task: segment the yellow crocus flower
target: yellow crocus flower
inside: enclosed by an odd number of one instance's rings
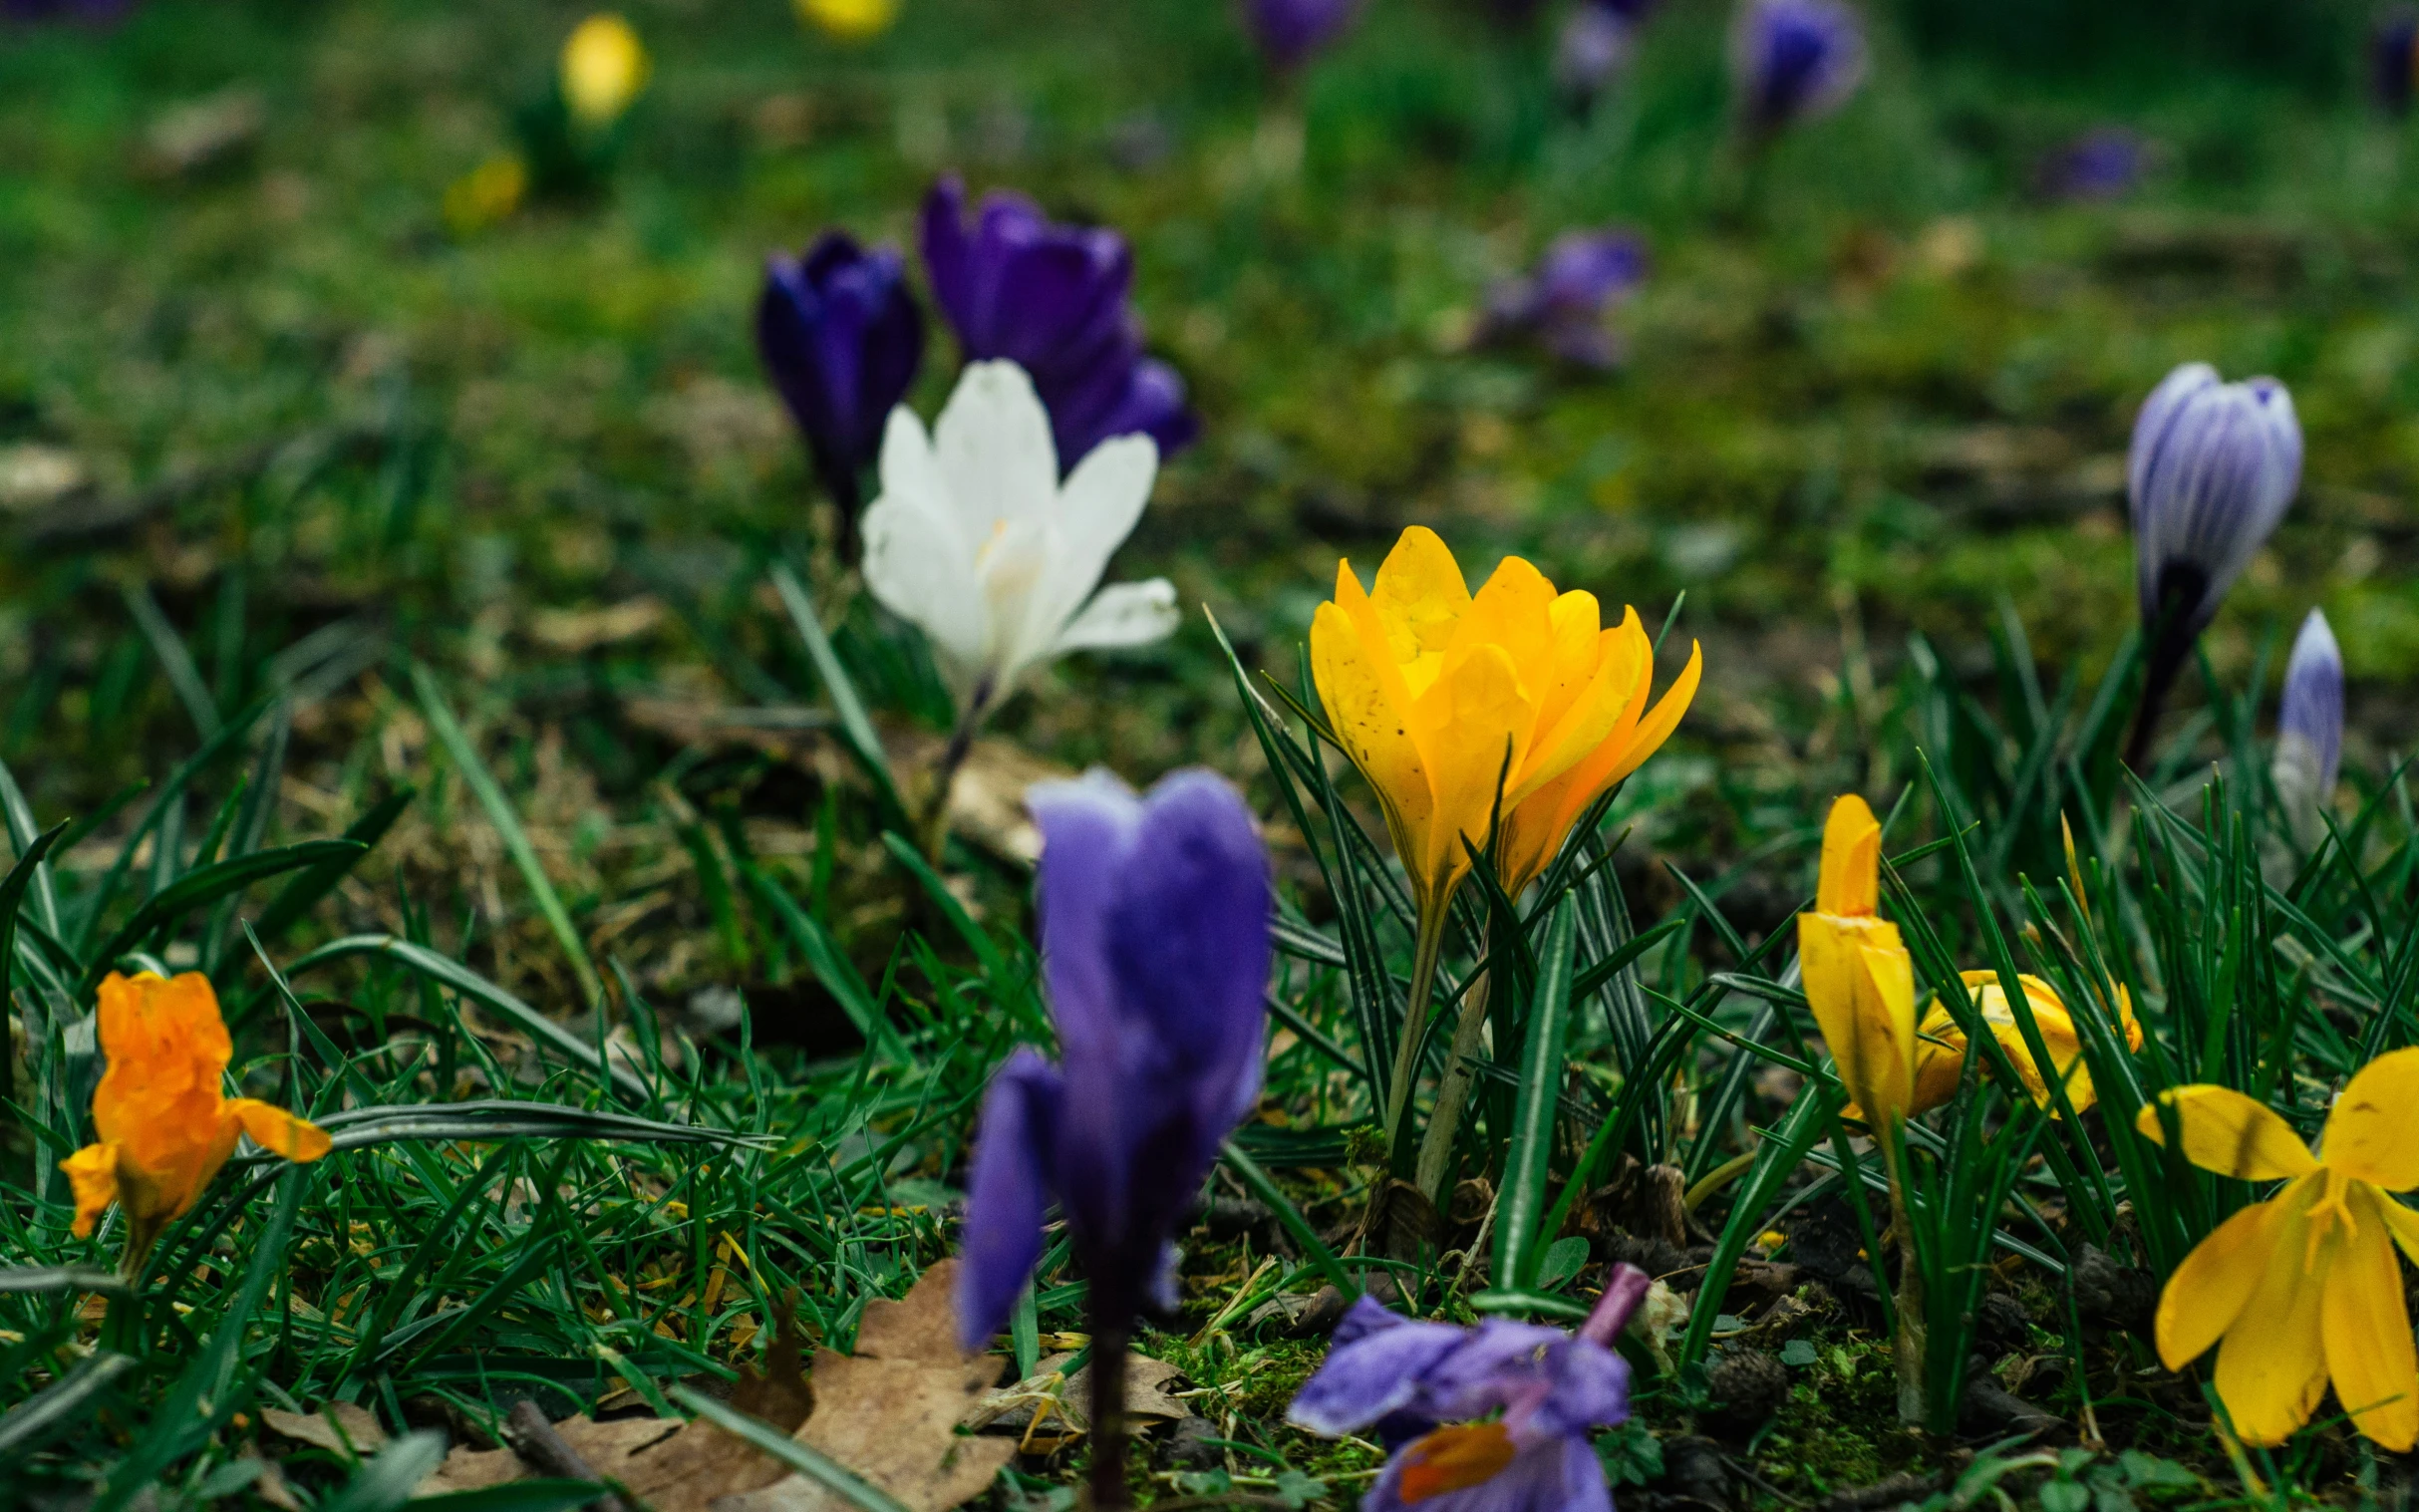
[[[1666,739],[1696,686],[1699,658],[1651,713],[1646,706],[1653,650],[1633,610],[1613,629],[1602,628],[1598,599],[1584,591],[1559,592],[1529,561],[1508,556],[1474,596],[1448,548],[1433,530],[1406,528],[1365,593],[1348,561],[1339,564],[1335,599],[1319,607],[1312,630],[1313,678],[1339,741],[1377,794],[1423,919],[1435,918],[1470,868],[1468,846],[1485,847],[1500,797],[1504,825],[1501,876],[1514,893],[1544,869],[1580,811]]]
[[[880,34],[892,24],[899,9],[899,0],[793,0],[801,18],[833,38],[845,42],[862,42]]]
[[[2278,1444],[2309,1420],[2331,1380],[2338,1401],[2362,1434],[2393,1452],[2408,1451],[2419,1436],[2419,1368],[2395,1245],[2419,1261],[2419,1216],[2387,1193],[2419,1187],[2419,1047],[2379,1056],[2352,1078],[2331,1110],[2314,1154],[2283,1119],[2264,1104],[2228,1087],[2200,1084],[2169,1089],[2159,1097],[2176,1115],[2186,1157],[2203,1168],[2243,1180],[2286,1182],[2272,1198],[2237,1212],[2202,1241],[2169,1278],[2158,1305],[2155,1334],[2160,1360],[2173,1370],[2218,1346],[2215,1383],[2236,1431],[2249,1444]],[[2145,1136],[2164,1142],[2159,1106],[2144,1107],[2137,1126]]]
[[[601,12],[584,20],[567,39],[560,58],[560,90],[572,120],[588,130],[600,130],[620,119],[644,88],[651,68],[647,53],[635,30],[621,15]]]
[[[1871,1121],[1905,1118],[1912,1109],[1918,1041],[1912,961],[1895,925],[1878,917],[1880,826],[1864,799],[1849,793],[1835,800],[1825,827],[1815,908],[1798,916],[1803,990],[1859,1116]]]
[[[232,1152],[239,1134],[294,1161],[314,1161],[330,1151],[330,1138],[320,1128],[264,1101],[223,1098],[221,1084],[232,1047],[209,981],[197,972],[167,980],[147,972],[131,979],[113,972],[99,987],[99,1037],[108,1064],[94,1097],[93,1114],[100,1140],[62,1161],[78,1201],[73,1233],[86,1238],[113,1201],[124,1207],[128,1221],[126,1268],[133,1274],[166,1224],[186,1212]]]
[[[2087,1067],[2082,1063],[2080,1031],[2058,994],[2048,983],[2027,973],[2018,978],[2039,1033],[2077,1114],[2093,1106],[2097,1096]],[[1946,1008],[1936,1005],[1921,1021],[1909,1116],[1946,1104],[1957,1092],[1967,1048],[1965,1034]],[[2045,1109],[2053,1104],[2049,1086],[2033,1058],[1995,972],[1972,971],[1962,974],[1963,982],[2035,1102]],[[2144,1033],[2132,1010],[2128,991],[2120,984],[2117,990],[2118,1011],[2129,1050],[2140,1050]],[[1852,1107],[1845,1115],[1860,1116]]]

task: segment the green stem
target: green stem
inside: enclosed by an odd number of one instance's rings
[[[1448,899],[1436,899],[1420,915],[1402,1029],[1395,1050],[1384,1124],[1385,1141],[1390,1166],[1399,1168],[1409,1150],[1405,1140],[1408,1107],[1418,1070],[1419,1052],[1425,1037],[1427,1009],[1449,916]]]
[[[1419,1148],[1414,1183],[1431,1198],[1440,1212],[1447,1209],[1450,1192],[1444,1189],[1453,1169],[1452,1157],[1458,1126],[1474,1077],[1473,1065],[1484,1030],[1491,971],[1466,991],[1435,1102]]]
[[[941,867],[949,833],[949,800],[954,784],[955,774],[965,761],[992,697],[989,678],[978,684],[935,769],[919,827],[923,854],[936,871]]]
[[[1901,1423],[1921,1426],[1927,1421],[1926,1361],[1928,1330],[1925,1313],[1925,1282],[1904,1198],[1903,1159],[1899,1146],[1904,1130],[1891,1129],[1884,1132],[1885,1163],[1892,1203],[1892,1233],[1900,1252],[1901,1272],[1896,1290],[1894,1354],[1898,1383],[1898,1412]]]

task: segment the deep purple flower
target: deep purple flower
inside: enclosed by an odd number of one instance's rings
[[[12,20],[38,21],[52,19],[62,19],[97,25],[120,20],[133,9],[135,0],[0,0],[0,17]]]
[[[2301,801],[2313,809],[2326,803],[2337,781],[2344,723],[2344,672],[2339,647],[2321,610],[2310,610],[2292,648],[2284,676],[2274,766],[2280,794],[2286,798],[2289,811]]]
[[[756,323],[759,356],[810,449],[817,469],[840,509],[844,535],[852,534],[861,497],[859,475],[876,456],[890,411],[903,400],[920,366],[925,338],[924,316],[907,288],[903,258],[891,248],[864,250],[845,232],[829,231],[800,260],[777,254],[769,258]]]
[[[2304,445],[2288,391],[2272,377],[2224,384],[2213,367],[2197,363],[2178,367],[2148,396],[2136,421],[2129,454],[2128,488],[2136,543],[2139,608],[2150,645],[2147,682],[2127,759],[2139,764],[2168,687],[2229,588],[2282,518],[2298,487]]]
[[[1734,17],[1730,43],[1730,65],[1740,118],[1751,137],[1765,139],[1794,123],[1824,116],[1840,107],[1864,81],[1869,54],[1859,13],[1840,0],[1745,0]]]
[[[1240,0],[1244,25],[1272,69],[1288,74],[1301,68],[1311,57],[1338,39],[1357,17],[1361,0]]]
[[[1431,1512],[1612,1512],[1604,1469],[1590,1442],[1594,1431],[1627,1418],[1630,1367],[1611,1346],[1651,1286],[1647,1273],[1627,1264],[1615,1266],[1603,1296],[1576,1337],[1554,1328],[1490,1319],[1473,1328],[1406,1320],[1363,1296],[1336,1328],[1327,1361],[1304,1385],[1287,1413],[1293,1424],[1330,1437],[1374,1427],[1392,1455],[1361,1503],[1362,1512],[1396,1512],[1413,1504]]]
[[[1068,471],[1101,441],[1132,433],[1150,435],[1164,457],[1190,443],[1197,431],[1182,379],[1168,365],[1144,356],[1140,321],[1128,305],[1133,269],[1130,247],[1113,229],[1055,224],[1028,198],[1002,189],[986,194],[971,228],[966,221],[963,185],[953,174],[940,180],[927,198],[923,218],[923,253],[935,294],[969,361],[1008,358],[1025,369],[1050,412],[1061,473]]]
[[[1648,274],[1650,259],[1643,238],[1625,228],[1566,231],[1550,246],[1534,275],[1500,287],[1491,297],[1484,334],[1493,339],[1517,333],[1533,335],[1548,350],[1569,361],[1589,367],[1607,368],[1619,361],[1620,347],[1605,325],[1606,314],[1635,291]]]
[[[978,1349],[1002,1327],[1042,1252],[1044,1209],[1055,1198],[1064,1213],[1089,1287],[1095,1333],[1123,1329],[1146,1299],[1165,1297],[1170,1236],[1198,1196],[1218,1149],[1258,1099],[1271,951],[1270,863],[1242,798],[1228,782],[1202,769],[1171,774],[1140,799],[1106,773],[1034,787],[1030,801],[1045,838],[1037,891],[1044,970],[1061,1054],[1058,1066],[1023,1049],[1003,1066],[985,1100],[971,1176],[957,1312],[965,1345]]]
[[[2100,127],[2084,133],[2045,155],[2035,171],[2038,189],[2045,198],[2073,201],[2108,201],[2123,197],[2137,187],[2150,165],[2151,145],[2138,134],[2119,127]]]
[[[2372,93],[2379,107],[2398,118],[2408,114],[2412,106],[2415,81],[2419,81],[2419,11],[2400,6],[2378,19],[2372,30],[2369,44]]]

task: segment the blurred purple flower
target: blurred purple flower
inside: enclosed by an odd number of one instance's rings
[[[1611,228],[1565,231],[1549,248],[1533,275],[1500,286],[1491,297],[1481,339],[1498,340],[1515,335],[1531,336],[1553,354],[1585,367],[1607,368],[1620,361],[1620,344],[1604,324],[1606,316],[1645,280],[1651,261],[1643,239],[1631,230]]]
[[[2409,114],[2413,101],[2415,81],[2419,81],[2419,11],[2400,6],[2379,18],[2371,30],[2369,46],[2372,94],[2380,108],[2397,118]]]
[[[2289,798],[2305,797],[2312,807],[2324,805],[2337,781],[2344,726],[2344,672],[2340,651],[2323,612],[2312,608],[2296,638],[2285,671],[2274,765],[2280,792]]]
[[[2045,155],[2037,166],[2036,182],[2042,197],[2067,201],[2109,201],[2124,197],[2137,187],[2150,166],[2151,145],[2140,135],[2120,127],[2100,127],[2084,133]]]
[[[1556,83],[1565,94],[1582,102],[1591,100],[1625,68],[1635,50],[1635,25],[1610,6],[1584,0],[1568,13],[1558,39],[1555,66]]]
[[[1271,68],[1281,73],[1291,73],[1302,67],[1311,57],[1341,37],[1357,17],[1361,0],[1240,0],[1245,27]]]
[[[1766,139],[1795,123],[1824,116],[1839,108],[1861,85],[1868,69],[1868,52],[1861,16],[1841,0],[1745,0],[1734,17],[1730,42],[1731,73],[1740,118],[1752,138]]]
[[[1304,1385],[1287,1413],[1292,1424],[1331,1437],[1373,1427],[1392,1455],[1361,1503],[1361,1512],[1396,1512],[1415,1504],[1433,1512],[1611,1512],[1611,1492],[1591,1439],[1594,1430],[1628,1418],[1629,1364],[1613,1350],[1614,1341],[1652,1285],[1646,1272],[1625,1264],[1614,1267],[1604,1294],[1576,1337],[1554,1328],[1490,1319],[1472,1328],[1407,1320],[1363,1296],[1337,1326],[1326,1362]]]
[[[1165,457],[1189,444],[1199,429],[1180,376],[1166,364],[1144,356],[1140,320],[1127,304],[1134,270],[1129,245],[1114,229],[1054,224],[1029,198],[998,189],[984,197],[971,228],[966,222],[964,185],[952,174],[937,182],[923,207],[922,248],[933,291],[968,360],[1009,359],[1025,369],[1050,412],[1060,471],[1066,473],[1101,441],[1129,434],[1148,434]]]
[[[1227,781],[1202,769],[1171,774],[1140,799],[1106,772],[1034,787],[1030,801],[1046,841],[1037,886],[1044,970],[1061,1054],[1058,1066],[1023,1049],[1002,1067],[985,1100],[971,1174],[957,1310],[963,1343],[976,1350],[1002,1328],[1042,1252],[1045,1207],[1055,1198],[1065,1215],[1090,1292],[1094,1337],[1121,1334],[1147,1299],[1169,1304],[1169,1238],[1198,1195],[1220,1146],[1258,1099],[1271,952],[1271,864],[1242,798]]]
[[[801,258],[770,256],[756,318],[758,355],[811,452],[815,466],[840,511],[843,555],[848,555],[861,498],[860,472],[875,459],[890,411],[903,400],[919,369],[925,342],[925,320],[906,284],[904,260],[890,247],[865,251],[845,232],[829,231]]]
[[[122,19],[134,8],[136,0],[0,0],[0,19],[31,21],[60,19],[96,25],[107,24]]]

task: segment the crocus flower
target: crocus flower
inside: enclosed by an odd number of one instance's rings
[[[2027,1005],[2071,1106],[2080,1114],[2096,1102],[2096,1092],[2081,1054],[2081,1033],[2059,995],[2049,984],[2027,973],[2017,977]],[[1957,1092],[1968,1047],[1964,1032],[1946,1007],[1936,1005],[1920,1022],[1909,1117],[1949,1103]],[[1962,974],[1962,982],[1973,999],[1974,1010],[1999,1044],[2037,1106],[2048,1109],[2054,1102],[2049,1083],[2031,1053],[1995,971],[1972,971]],[[2144,1030],[2132,1011],[2128,990],[2121,983],[2116,990],[2119,1020],[2129,1050],[2141,1049]],[[1861,1117],[1861,1109],[1843,1109],[1844,1116]]]
[[[2101,127],[2082,134],[2045,155],[2036,169],[2036,184],[2046,198],[2071,201],[2107,201],[2121,198],[2136,188],[2150,165],[2150,145],[2137,134],[2118,127]]]
[[[1735,15],[1730,40],[1730,66],[1738,114],[1751,140],[1765,140],[1792,124],[1828,115],[1846,102],[1863,82],[1868,66],[1868,50],[1859,13],[1840,0],[1745,0]]]
[[[2419,1185],[2419,1047],[2382,1055],[2352,1077],[2330,1111],[2314,1154],[2284,1120],[2265,1104],[2225,1086],[2198,1084],[2169,1089],[2139,1114],[2141,1133],[2164,1143],[2170,1115],[2181,1133],[2181,1153],[2195,1165],[2239,1180],[2286,1183],[2268,1200],[2240,1210],[2208,1235],[2170,1276],[2157,1308],[2155,1331],[2160,1361],[2174,1371],[2217,1345],[2216,1387],[2236,1432],[2249,1444],[2279,1444],[2308,1420],[2330,1383],[2357,1431],[2392,1451],[2408,1451],[2419,1436],[2419,1372],[2395,1245],[2419,1261],[2419,1216],[2388,1194]]]
[[[1137,645],[1165,637],[1177,624],[1174,587],[1163,578],[1096,589],[1109,557],[1135,526],[1154,482],[1158,451],[1146,435],[1102,443],[1061,483],[1048,416],[1025,372],[1012,362],[977,362],[967,367],[931,435],[905,406],[892,411],[879,461],[882,493],[863,515],[865,581],[879,603],[925,630],[969,727],[1005,698],[1023,671],[1066,651]]]
[[[1499,336],[1517,332],[1532,333],[1546,349],[1572,363],[1608,369],[1619,360],[1619,348],[1605,325],[1606,314],[1645,281],[1650,260],[1643,238],[1624,228],[1566,231],[1549,247],[1534,276],[1507,285],[1493,296],[1487,322],[1488,335]]]
[[[54,19],[64,19],[91,24],[99,24],[119,20],[133,9],[134,0],[0,0],[0,16],[12,20],[36,21]]]
[[[1341,37],[1357,16],[1361,0],[1239,0],[1245,27],[1271,68],[1283,74],[1297,71],[1317,53]]]
[[[852,44],[867,41],[888,29],[895,19],[899,8],[899,0],[794,0],[799,17],[836,40]]]
[[[2373,96],[2381,109],[2398,118],[2408,114],[2412,105],[2415,80],[2419,80],[2419,12],[2403,6],[2390,11],[2376,22],[2370,36],[2370,77]]]
[[[2286,668],[2271,774],[2281,800],[2304,844],[2312,843],[2321,831],[2316,817],[2331,796],[2337,779],[2344,720],[2344,677],[2340,651],[2322,612],[2312,608],[2296,638]]]
[[[985,197],[973,226],[966,223],[963,185],[952,175],[938,182],[924,204],[923,255],[936,297],[968,360],[1007,359],[1023,367],[1047,407],[1062,465],[1071,468],[1107,439],[1138,434],[1150,436],[1164,456],[1190,443],[1197,429],[1181,378],[1165,364],[1144,357],[1140,323],[1128,304],[1134,264],[1126,240],[1114,230],[1055,224],[1024,196],[997,189]]]
[[[1880,826],[1862,796],[1848,794],[1836,799],[1825,826],[1815,908],[1797,917],[1803,990],[1859,1116],[1878,1125],[1907,1116],[1913,1104],[1917,1034],[1912,961],[1896,925],[1878,917]]]
[[[74,1234],[86,1238],[113,1201],[125,1208],[128,1224],[126,1270],[134,1274],[166,1224],[185,1213],[228,1158],[240,1134],[293,1161],[315,1161],[330,1150],[330,1139],[320,1128],[266,1102],[221,1095],[232,1045],[210,983],[196,972],[166,980],[148,972],[131,979],[113,972],[99,988],[99,1038],[108,1064],[94,1096],[93,1115],[99,1139],[63,1161],[77,1200]]]
[[[920,367],[925,339],[924,317],[907,287],[903,258],[890,248],[864,250],[844,232],[830,231],[802,258],[771,256],[757,310],[756,333],[759,356],[809,448],[818,472],[841,512],[843,555],[849,555],[860,497],[860,473],[875,459],[887,417],[905,396]]]
[[[1636,26],[1619,9],[1600,0],[1581,0],[1568,12],[1558,35],[1554,69],[1556,82],[1563,92],[1581,104],[1591,101],[1626,67],[1635,50]]]
[[[1145,1301],[1173,1306],[1171,1237],[1199,1194],[1221,1144],[1258,1101],[1263,1055],[1273,899],[1268,856],[1240,793],[1216,774],[1196,769],[1165,777],[1142,799],[1105,773],[1034,787],[1028,800],[1044,836],[1037,891],[1043,970],[1061,1057],[1057,1066],[1024,1048],[999,1070],[983,1106],[970,1179],[957,1315],[963,1345],[979,1350],[1003,1327],[1043,1252],[1045,1208],[1055,1199],[1064,1215],[1088,1289],[1093,1358],[1095,1454],[1122,1459],[1122,1438],[1115,1427],[1127,1329]],[[1122,1506],[1121,1465],[1095,1464],[1095,1502]]]
[[[635,30],[621,15],[601,12],[582,21],[566,41],[559,61],[559,84],[563,102],[573,122],[585,131],[598,132],[616,123],[643,90],[650,70],[648,55]]]
[[[1472,1328],[1408,1320],[1362,1296],[1335,1329],[1327,1361],[1303,1386],[1288,1411],[1289,1422],[1330,1437],[1375,1428],[1392,1453],[1361,1503],[1362,1512],[1394,1512],[1415,1505],[1443,1512],[1609,1512],[1612,1497],[1591,1434],[1628,1418],[1629,1365],[1612,1345],[1652,1285],[1645,1271],[1617,1265],[1603,1295],[1578,1333],[1491,1318]]]
[[[2229,588],[2279,522],[2299,485],[2303,442],[2288,391],[2271,377],[2224,384],[2213,367],[2195,362],[2175,369],[2147,398],[2136,421],[2129,454],[2128,485],[2136,547],[2140,612],[2150,643],[2147,684],[2127,756],[2138,767],[2168,689]]]

